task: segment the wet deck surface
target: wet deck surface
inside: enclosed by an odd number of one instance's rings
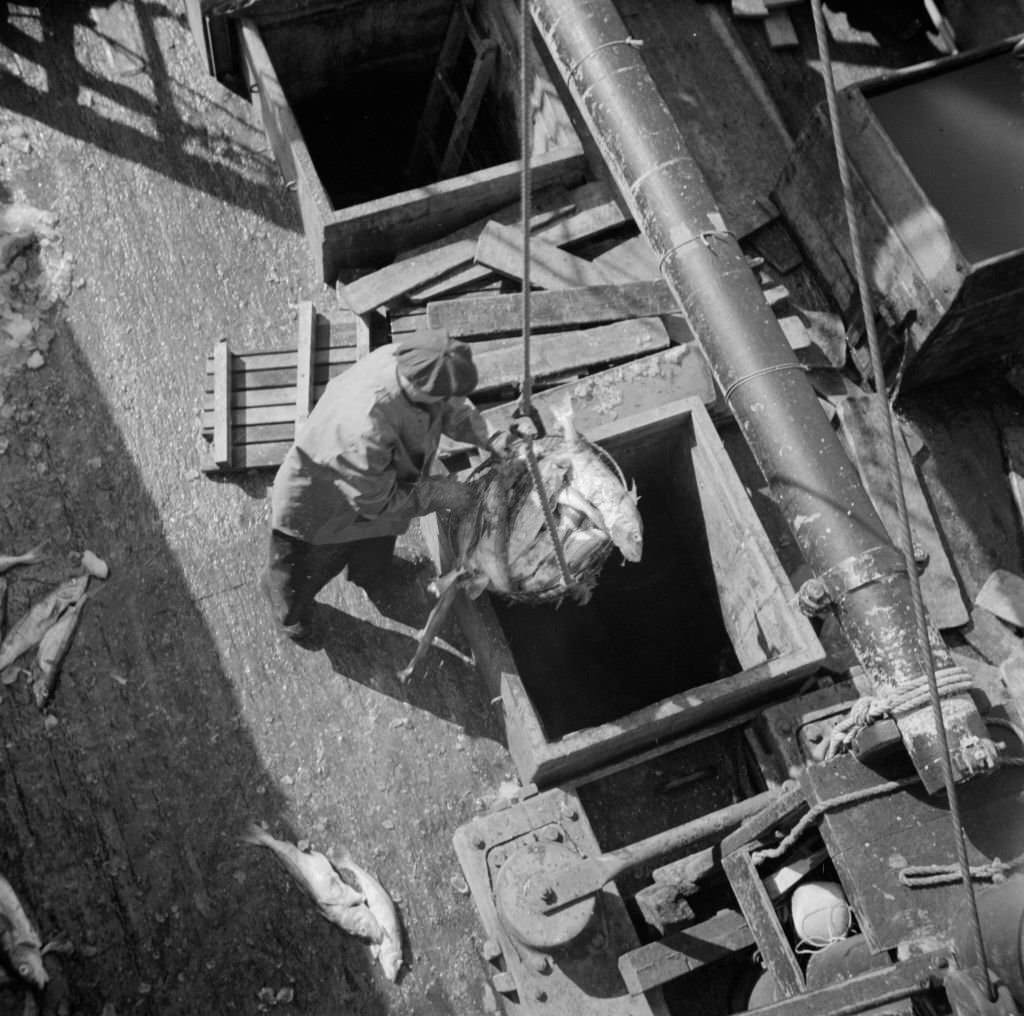
[[[47,723],[32,705],[24,682],[4,689],[0,711],[0,764],[5,792],[0,817],[0,868],[23,893],[46,937],[66,931],[78,948],[64,966],[80,1013],[175,1014],[258,1012],[261,988],[295,990],[288,1010],[308,1014],[463,1014],[493,1009],[472,904],[460,891],[450,837],[457,826],[492,801],[511,772],[499,718],[471,667],[456,653],[436,651],[419,683],[404,689],[395,678],[428,607],[422,549],[413,533],[400,547],[405,562],[376,602],[339,581],[324,596],[325,650],[312,653],[279,642],[270,630],[255,584],[265,542],[268,474],[216,482],[199,474],[200,412],[205,355],[221,336],[240,351],[289,343],[297,300],[329,298],[313,278],[292,194],[286,190],[249,106],[207,79],[177,4],[6,6],[0,17],[0,132],[20,142],[0,149],[0,197],[55,212],[60,243],[75,262],[57,338],[41,371],[4,374],[0,466],[0,548],[9,552],[49,538],[55,555],[47,565],[10,576],[9,618],[71,570],[67,555],[88,546],[111,562],[112,580],[88,606]],[[775,159],[821,92],[806,10],[795,12],[802,50],[773,54],[756,26],[733,24],[724,5],[628,1],[622,13],[654,39],[651,67],[671,104],[702,111],[694,144],[704,153],[723,198],[751,215],[773,174],[748,149],[744,116],[765,116]],[[400,900],[409,938],[410,967],[397,987],[386,983],[362,945],[344,938],[315,915],[268,856],[239,846],[236,835],[253,820],[326,851],[347,845]],[[983,494],[993,474],[987,470],[949,500],[968,499],[962,542],[978,581],[987,561],[1020,566],[1019,537],[1005,497]],[[952,1],[950,10],[965,44],[980,44],[1022,28],[1016,3],[987,3],[984,20]],[[836,50],[845,79],[867,76],[907,55],[878,51],[868,37],[854,37]],[[702,72],[699,88],[671,58],[677,46],[706,60],[714,45],[734,55]],[[958,411],[991,450],[992,433],[969,394],[956,393]],[[718,75],[743,99],[733,119],[726,98],[705,106],[700,97]],[[736,82],[747,60],[768,82],[754,102]],[[945,416],[934,423],[953,444],[961,435]]]

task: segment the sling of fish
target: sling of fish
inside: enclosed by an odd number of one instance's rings
[[[505,457],[488,459],[465,480],[476,496],[475,504],[467,511],[449,519],[446,531],[454,551],[455,566],[431,584],[437,601],[420,636],[416,653],[398,678],[405,681],[416,672],[441,627],[459,588],[475,599],[485,590],[517,603],[537,604],[559,602],[568,594],[581,603],[589,601],[602,568],[615,547],[627,562],[640,562],[643,546],[643,527],[635,487],[629,489],[614,460],[576,431],[571,402],[552,411],[560,431],[532,442],[544,491],[537,490],[527,467],[523,440],[513,441]],[[560,542],[571,584],[565,585],[552,537]],[[547,529],[540,497],[547,497],[555,524],[554,535]]]

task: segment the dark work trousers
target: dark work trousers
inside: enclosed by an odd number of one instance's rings
[[[348,565],[350,581],[365,586],[386,569],[392,557],[396,541],[395,535],[339,544],[314,545],[271,529],[268,564],[260,581],[276,622],[288,633],[302,634],[312,621],[314,599],[319,591]]]

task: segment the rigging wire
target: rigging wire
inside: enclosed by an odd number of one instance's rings
[[[886,425],[886,438],[892,486],[896,496],[899,521],[899,543],[906,562],[915,621],[925,667],[931,706],[940,747],[940,762],[947,796],[959,871],[966,893],[975,944],[989,999],[995,1002],[996,996],[988,966],[986,952],[972,879],[944,719],[918,574],[913,552],[909,518],[898,461],[893,415],[887,396],[886,383],[874,315],[873,303],[867,281],[858,220],[853,200],[849,166],[839,115],[834,76],[821,0],[812,0],[813,17],[851,246],[857,285],[871,359],[875,396],[883,402]]]
[[[532,139],[533,127],[530,102],[532,83],[531,49],[532,43],[530,8],[530,0],[520,0],[520,110],[521,152],[520,195],[523,261],[522,278],[521,322],[523,342],[523,367],[521,393],[518,414],[538,426],[532,405],[531,326],[530,233],[532,182],[531,177]],[[551,504],[547,495],[534,450],[532,437],[527,437],[524,447],[526,461],[535,490],[542,509],[545,524],[552,543],[561,579],[566,590],[573,590],[576,584],[570,573]]]

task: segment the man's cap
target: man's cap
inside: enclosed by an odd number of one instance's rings
[[[397,369],[405,380],[427,395],[444,397],[467,395],[476,387],[478,376],[469,346],[451,339],[442,331],[423,331],[402,340],[397,347]]]

